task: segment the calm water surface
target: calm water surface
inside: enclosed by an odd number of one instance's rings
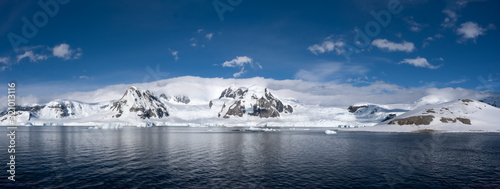
[[[459,188],[500,188],[500,133],[465,133],[434,134],[394,133],[340,132],[334,135],[324,135],[324,129],[282,129],[278,132],[250,132],[232,131],[236,128],[209,128],[163,127],[142,128],[128,127],[117,130],[90,130],[85,127],[18,127],[16,134],[16,182],[12,182],[7,179],[8,145],[7,128],[1,127],[4,133],[0,135],[0,160],[4,165],[4,170],[0,179],[0,188],[17,187],[40,188],[234,188],[305,188],[359,187],[380,188],[396,187]]]

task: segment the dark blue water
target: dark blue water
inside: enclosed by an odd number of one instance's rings
[[[500,133],[444,134],[343,132],[333,135],[325,135],[323,129],[299,130],[291,131],[283,128],[281,132],[245,132],[233,131],[234,128],[190,128],[168,127],[139,128],[131,127],[118,130],[89,130],[85,127],[18,127],[16,142],[16,182],[9,181],[7,177],[8,147],[7,128],[2,127],[4,134],[0,134],[0,162],[4,165],[0,182],[0,188],[17,187],[40,188],[234,188],[316,188],[360,187],[381,188],[395,187],[460,188],[500,188]]]

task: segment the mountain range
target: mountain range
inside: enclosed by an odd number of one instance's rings
[[[55,100],[42,104],[33,104],[16,107],[15,117],[18,125],[36,125],[107,126],[238,126],[277,126],[300,127],[339,127],[343,129],[350,128],[361,130],[386,131],[410,131],[426,129],[432,130],[461,131],[500,131],[494,115],[500,115],[500,110],[497,106],[500,94],[492,93],[481,95],[479,99],[464,99],[442,100],[434,95],[424,96],[412,103],[388,104],[364,103],[355,103],[348,106],[328,106],[316,104],[304,103],[299,99],[293,98],[293,93],[284,88],[279,89],[280,97],[265,85],[243,85],[231,84],[225,87],[205,87],[205,95],[198,92],[199,88],[186,88],[189,90],[175,90],[175,94],[167,91],[160,93],[155,93],[147,89],[140,89],[134,86],[125,88],[121,97],[114,100],[88,103],[76,100]],[[0,114],[0,125],[8,125],[9,115],[3,110]],[[170,90],[174,86],[180,86],[175,83],[170,83]],[[308,98],[307,94],[301,94],[304,98]]]

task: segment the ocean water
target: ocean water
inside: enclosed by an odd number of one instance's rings
[[[275,132],[255,132],[235,131],[236,128],[223,128],[159,127],[145,128],[127,127],[116,130],[90,130],[86,127],[18,127],[16,134],[16,182],[9,181],[6,162],[9,162],[7,128],[1,127],[5,134],[0,134],[0,160],[3,164],[4,170],[0,179],[0,188],[20,187],[35,188],[327,188],[350,187],[383,188],[423,187],[430,188],[500,188],[500,133],[450,133],[446,134],[414,133],[339,132],[330,136],[324,133],[325,128],[295,129],[284,128]]]

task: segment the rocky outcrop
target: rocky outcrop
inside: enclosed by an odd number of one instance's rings
[[[409,117],[405,118],[395,119],[389,122],[389,124],[408,125],[428,125],[432,122],[435,117],[436,116],[431,115],[427,115],[425,116],[417,116]]]
[[[439,120],[443,123],[456,123],[458,121],[464,124],[472,125],[471,124],[471,123],[470,119],[457,117],[457,118],[454,119],[452,118],[443,117]]]
[[[390,114],[384,118],[381,122],[384,122],[392,119],[396,117],[396,114]]]
[[[157,118],[161,118],[169,116],[166,105],[162,102],[148,90],[144,91],[139,90],[134,87],[129,88],[119,101],[114,102],[110,109],[112,111],[116,113],[111,117],[116,118],[120,118],[124,114],[132,114],[137,116],[142,119]]]
[[[171,101],[184,104],[189,104],[191,101],[189,97],[184,95],[168,96],[164,95],[166,94],[162,94],[161,93],[160,98],[165,100],[167,101]]]
[[[229,118],[229,116],[234,115],[232,116],[237,116],[242,117],[245,113],[245,108],[244,104],[241,103],[241,100],[239,100],[234,103],[236,104],[231,105],[228,110],[224,118]]]
[[[364,105],[362,106],[350,106],[348,107],[348,111],[351,113],[356,113],[354,112],[358,111],[358,109],[366,108],[369,106]]]
[[[277,98],[266,88],[247,88],[243,87],[237,88],[234,85],[222,91],[219,99],[235,99],[228,103],[231,104],[227,110],[225,108],[225,103],[219,114],[219,118],[222,113],[224,118],[229,118],[232,116],[236,116],[241,117],[246,114],[250,116],[254,116],[262,118],[273,118],[280,117],[280,113],[293,113],[293,106],[283,104],[283,102]]]
[[[240,87],[242,88],[237,88],[233,85],[223,91],[220,96],[219,99],[226,98],[230,98],[234,99],[239,98],[241,99],[248,91],[248,89],[246,88]]]
[[[186,104],[189,104],[191,100],[190,100],[188,96],[180,95],[176,96],[174,96],[173,99],[175,102]]]

